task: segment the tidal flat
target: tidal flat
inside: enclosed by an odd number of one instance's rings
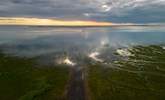
[[[88,78],[87,78],[90,90],[91,98],[91,100],[161,100],[165,99],[165,94],[164,96],[165,90],[165,51],[164,47],[157,45],[151,45],[147,46],[135,46],[127,49],[127,53],[129,51],[131,55],[125,56],[127,55],[122,55],[115,52],[115,55],[123,57],[119,60],[117,60],[108,64],[106,64],[96,63],[89,66],[88,67]]]

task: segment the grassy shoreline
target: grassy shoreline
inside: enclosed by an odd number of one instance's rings
[[[164,96],[165,90],[165,50],[160,46],[152,45],[150,46],[138,46],[132,47],[129,51],[132,55],[111,63],[110,65],[108,64],[106,65],[97,63],[88,67],[88,75],[87,79],[88,83],[88,87],[90,91],[91,95],[91,100],[164,100],[165,98],[165,94]],[[121,55],[116,55],[119,56]]]

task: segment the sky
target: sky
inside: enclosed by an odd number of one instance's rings
[[[0,17],[7,17],[5,18],[13,17],[11,18],[18,17],[27,17],[32,18],[30,17],[37,18],[52,18],[66,20],[82,20],[103,21],[113,22],[126,23],[164,23],[165,21],[165,0],[0,0]]]

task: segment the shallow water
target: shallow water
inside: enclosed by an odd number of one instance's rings
[[[126,47],[132,45],[136,45],[157,44],[165,44],[165,28],[162,26],[145,26],[113,27],[88,27],[90,28],[84,27],[73,27],[69,28],[65,27],[39,27],[19,26],[0,26],[0,43],[1,49],[2,49],[6,52],[12,53],[20,55],[30,56],[33,55],[33,56],[46,54],[63,51],[64,52],[70,52],[75,54],[79,52],[84,53],[90,52],[90,51],[98,49],[102,45],[107,45],[107,44],[111,47],[117,48],[122,46]]]

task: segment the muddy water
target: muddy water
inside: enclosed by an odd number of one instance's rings
[[[83,67],[75,66],[76,67],[72,68],[71,73],[71,77],[68,89],[68,93],[67,94],[68,100],[85,100],[86,97],[84,81],[84,75],[83,77],[84,73]]]

